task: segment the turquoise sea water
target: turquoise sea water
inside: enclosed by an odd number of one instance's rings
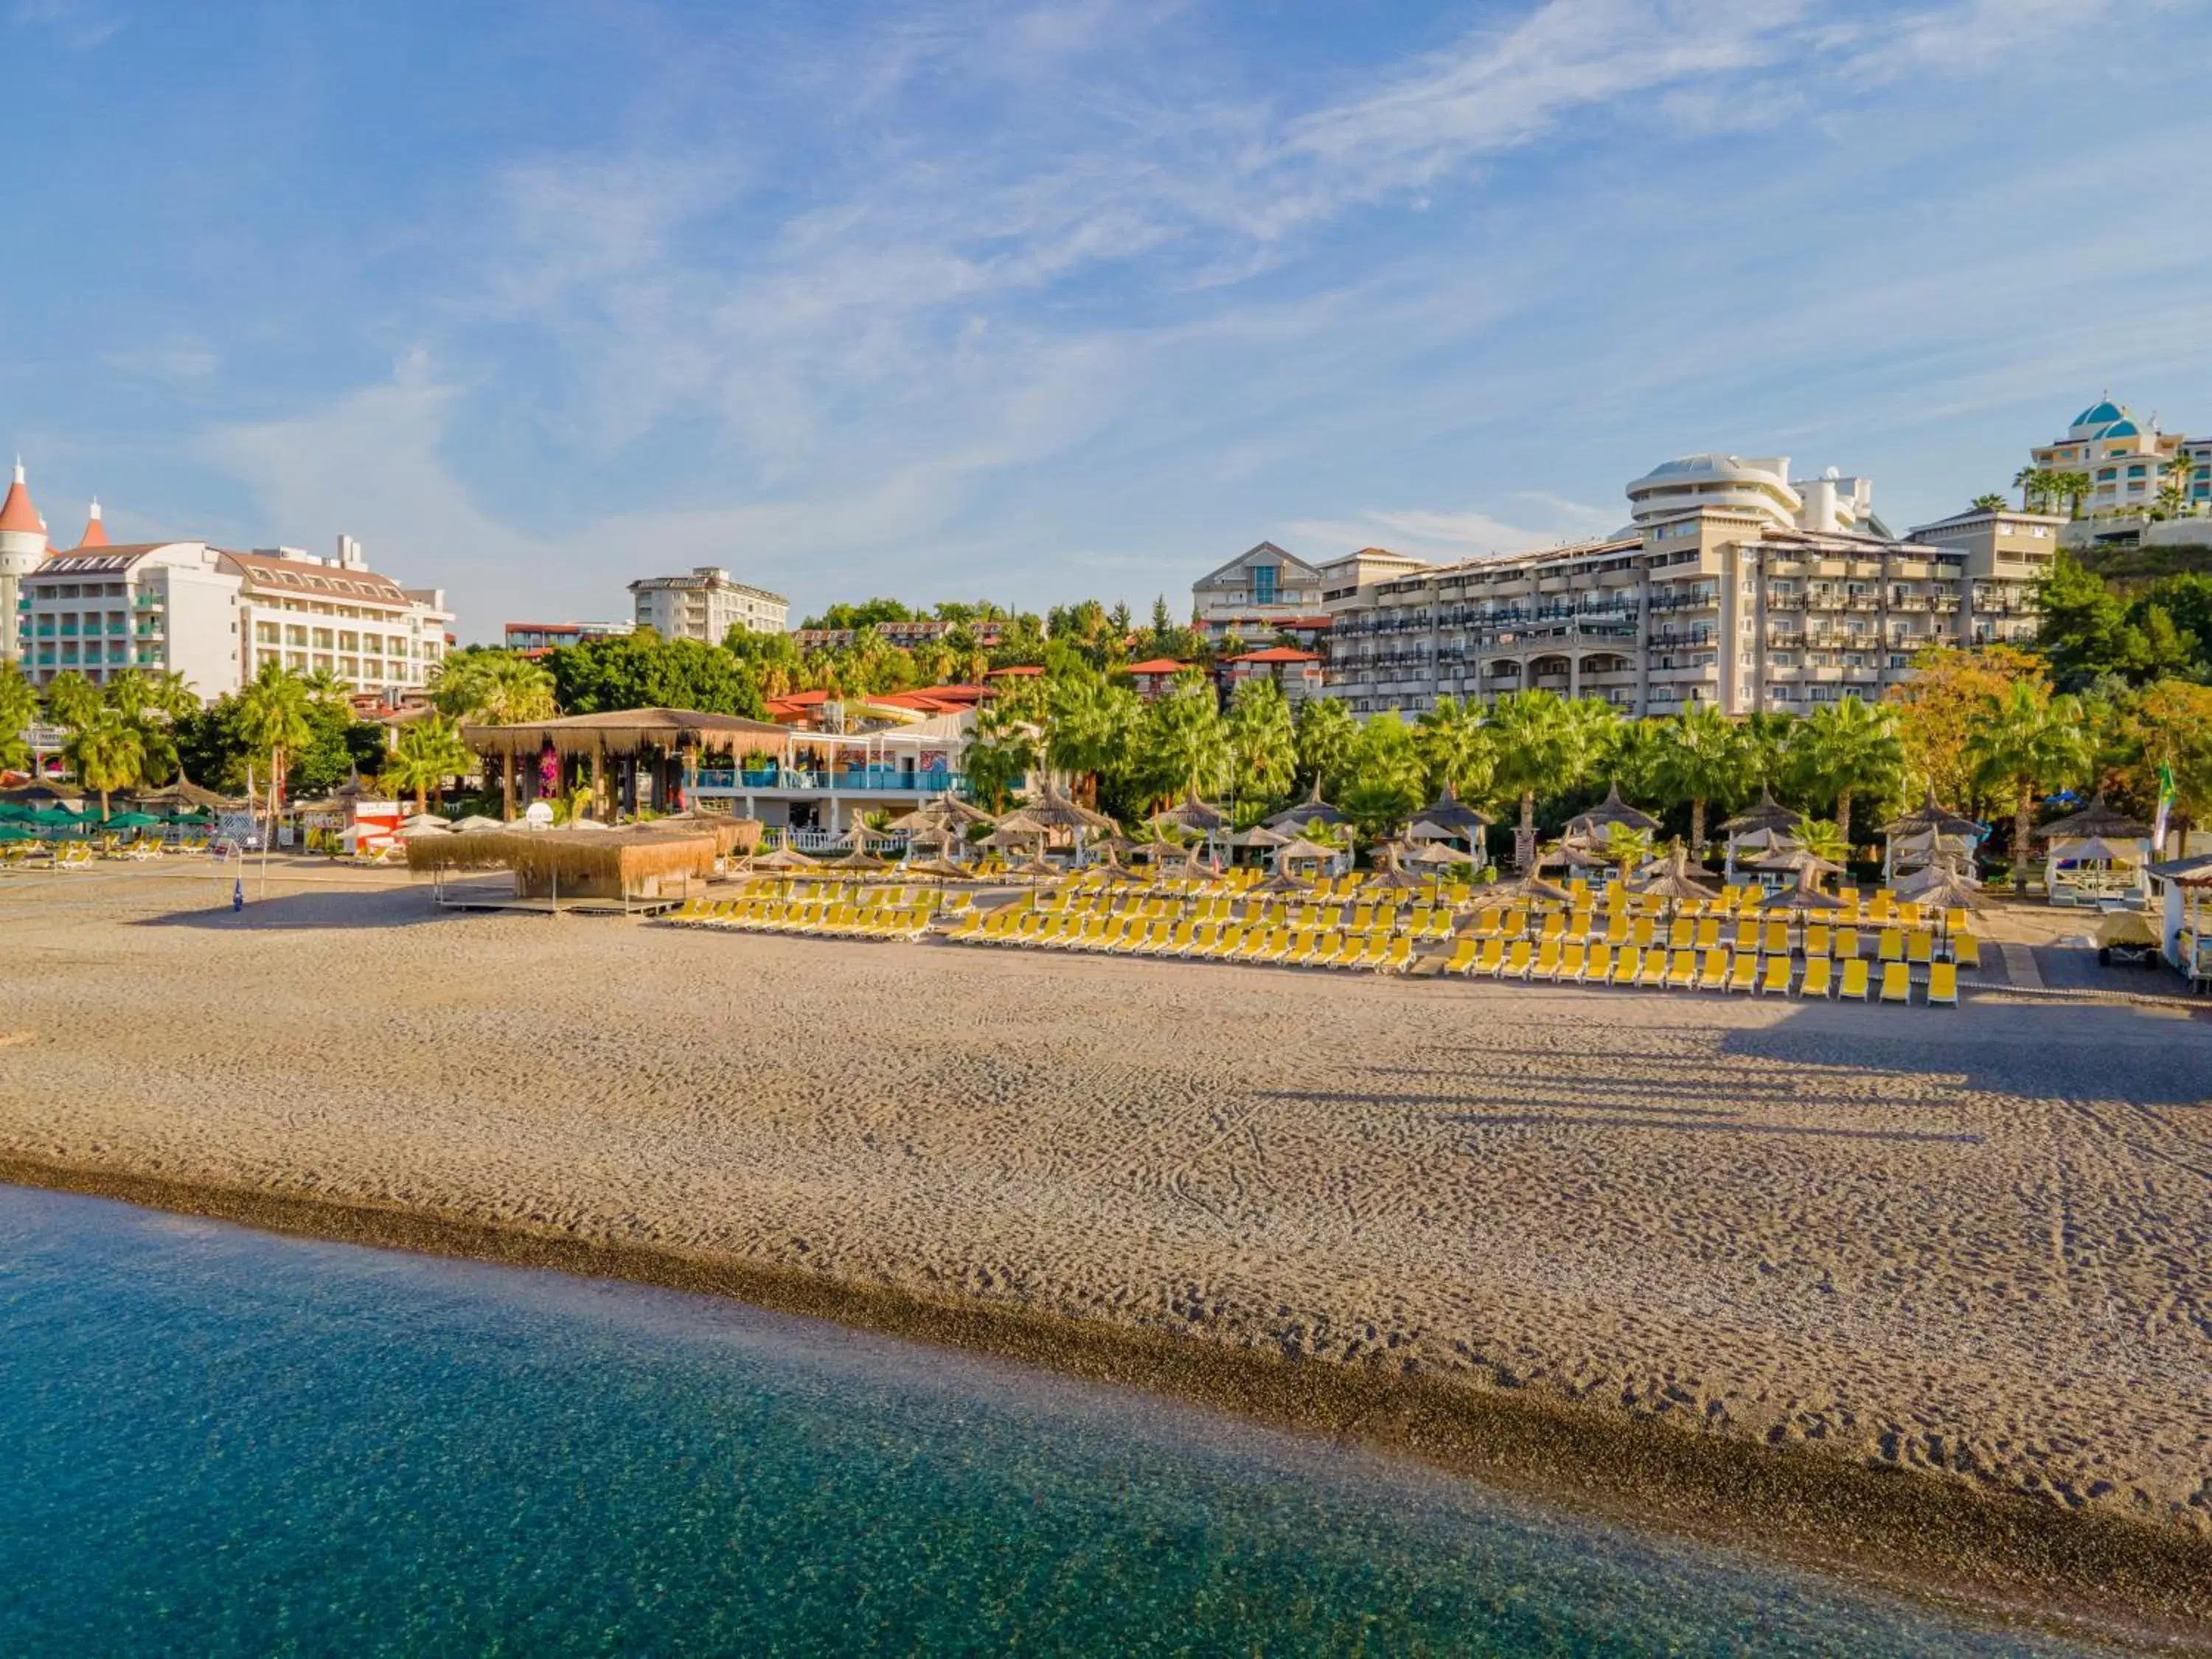
[[[71,1196],[0,1188],[0,1645],[4,1654],[912,1653],[1994,1654],[2063,1651],[1727,1553],[1602,1527],[1387,1461],[1142,1398],[696,1297],[270,1237]]]

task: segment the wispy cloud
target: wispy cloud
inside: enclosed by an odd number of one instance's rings
[[[15,23],[44,28],[69,50],[82,52],[94,50],[106,44],[122,30],[126,20],[116,15],[114,7],[100,0],[16,0],[9,16]]]

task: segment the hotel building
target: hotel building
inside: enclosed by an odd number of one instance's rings
[[[2091,516],[2147,513],[2156,505],[2164,477],[2172,458],[2187,442],[2181,435],[2160,433],[2154,420],[2142,421],[2107,396],[2077,415],[2063,437],[2030,451],[2034,467],[2047,471],[2082,473],[2091,481],[2081,507]],[[2211,488],[2196,500],[2212,500]]]
[[[720,645],[733,627],[757,633],[782,633],[786,629],[789,602],[782,596],[735,580],[725,568],[699,566],[687,574],[645,578],[629,583],[635,626],[653,628],[664,639],[691,639],[712,645]]]
[[[1326,640],[1334,606],[1354,595],[1362,586],[1425,568],[1422,561],[1373,547],[1316,567],[1265,540],[1193,583],[1194,623],[1210,644],[1218,645],[1231,638],[1259,642],[1283,634],[1315,645]]]
[[[1870,481],[1835,474],[1791,483],[1788,459],[1703,454],[1668,462],[1628,486],[1632,523],[1605,541],[1440,566],[1365,586],[1335,611],[1326,690],[1362,714],[1395,709],[1418,714],[1443,696],[1485,700],[1522,688],[1604,698],[1630,716],[1665,715],[1700,701],[1730,713],[1799,712],[1853,692],[1869,699],[1908,677],[1913,653],[1927,647],[2032,634],[2033,590],[2056,550],[2058,520],[2021,514],[1965,514],[1899,541],[1872,514]]]
[[[330,561],[291,548],[235,553],[193,540],[112,545],[96,502],[77,546],[49,551],[19,470],[0,518],[40,527],[10,529],[7,544],[11,651],[35,684],[71,671],[100,685],[131,669],[175,673],[204,701],[234,691],[272,658],[301,672],[325,670],[357,692],[386,696],[423,686],[444,653],[450,617],[440,590],[408,590],[366,568],[358,542],[344,537]]]
[[[590,639],[623,636],[635,630],[633,622],[594,622],[534,623],[509,621],[503,625],[503,648],[527,656],[540,657],[556,649],[577,646]]]

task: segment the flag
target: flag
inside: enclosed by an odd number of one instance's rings
[[[2176,798],[2176,787],[2170,763],[2161,763],[2159,769],[2159,794],[2153,835],[2153,857],[2163,857],[2170,814]]]

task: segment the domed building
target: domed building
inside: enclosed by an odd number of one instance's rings
[[[2069,424],[2063,437],[2031,450],[2033,465],[2039,471],[2086,478],[2087,487],[2062,503],[2090,516],[2148,513],[2157,503],[2161,486],[2175,456],[2185,449],[2185,438],[2160,431],[2154,418],[2144,421],[2106,394],[2081,411]]]

